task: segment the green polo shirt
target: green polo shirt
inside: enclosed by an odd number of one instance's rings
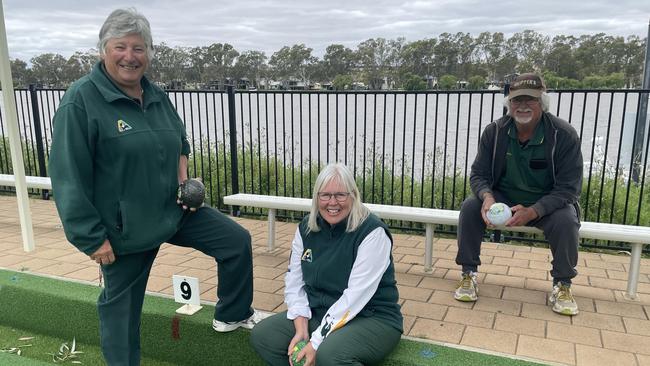
[[[509,143],[506,158],[505,171],[497,183],[497,189],[502,192],[515,204],[521,204],[525,206],[531,206],[552,189],[553,182],[550,162],[547,161],[545,152],[544,123],[543,119],[536,127],[533,137],[526,143],[520,143],[517,137],[516,125],[512,124],[508,131]]]

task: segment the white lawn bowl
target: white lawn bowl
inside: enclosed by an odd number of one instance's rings
[[[505,224],[512,216],[511,210],[509,206],[501,202],[497,202],[492,205],[489,209],[486,215],[488,219],[493,225],[497,226],[501,226]]]

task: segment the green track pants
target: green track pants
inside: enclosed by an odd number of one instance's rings
[[[346,325],[327,336],[316,352],[316,366],[353,365],[372,365],[381,362],[397,345],[401,336],[401,332],[376,317],[356,317]],[[254,348],[269,365],[276,366],[289,366],[287,351],[289,344],[295,333],[294,321],[287,319],[286,311],[265,319],[254,327],[251,336],[251,342]],[[321,323],[312,318],[308,323],[309,333],[313,332]]]
[[[251,306],[253,294],[252,254],[250,234],[233,220],[212,208],[204,207],[193,213],[186,213],[181,222],[180,229],[167,242],[175,245],[194,248],[215,259],[218,271],[217,303],[214,318],[221,321],[237,321],[248,318],[253,312]],[[98,299],[98,308],[100,327],[101,348],[108,366],[138,366],[140,362],[140,322],[143,303],[148,277],[159,248],[144,252],[118,256],[113,264],[102,266],[105,286]],[[155,228],[143,228],[143,230],[155,230]]]

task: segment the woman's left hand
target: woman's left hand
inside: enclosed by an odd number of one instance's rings
[[[305,361],[304,366],[314,366],[315,364],[316,350],[312,347],[312,343],[308,342],[306,346],[299,352],[297,357],[296,358],[297,362],[305,358]]]

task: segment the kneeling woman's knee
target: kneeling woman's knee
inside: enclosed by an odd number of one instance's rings
[[[329,347],[324,342],[319,348],[316,353],[316,362],[315,362],[317,366],[331,366],[355,364],[351,360],[350,355],[345,355],[339,350],[333,349],[333,347]]]
[[[251,344],[255,350],[259,353],[259,351],[264,342],[265,338],[261,335],[264,333],[261,329],[261,328],[258,323],[258,325],[254,327],[251,331],[250,337],[249,339]]]
[[[319,349],[316,353],[316,362],[315,362],[317,366],[329,366],[340,365],[339,361],[334,359],[334,355],[323,352],[319,347]]]

